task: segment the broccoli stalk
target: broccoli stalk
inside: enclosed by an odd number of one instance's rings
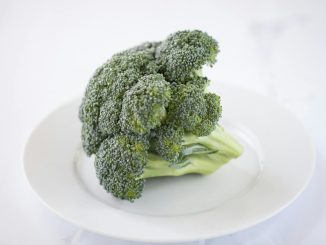
[[[220,167],[231,160],[231,159],[239,157],[243,151],[243,147],[229,134],[220,126],[217,126],[215,130],[210,135],[201,137],[191,134],[184,135],[183,141],[183,149],[179,159],[176,163],[172,163],[153,153],[149,153],[148,162],[144,169],[144,173],[138,178],[149,178],[163,176],[179,176],[187,174],[200,174],[204,175],[212,173]]]

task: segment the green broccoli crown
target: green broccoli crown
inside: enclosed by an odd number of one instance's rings
[[[106,138],[102,143],[96,155],[95,162],[96,174],[100,182],[104,189],[121,199],[133,200],[140,197],[144,184],[144,180],[140,178],[144,172],[144,168],[147,164],[147,152],[148,144],[145,140],[130,136],[131,135],[117,135],[111,138]]]
[[[200,90],[204,92],[208,86],[210,82],[207,77],[204,77],[200,75],[201,71],[200,72],[196,71],[197,72],[192,72],[187,78],[184,83],[187,85],[193,85],[197,87]]]
[[[148,43],[132,49],[116,54],[99,68],[95,72],[88,85],[79,111],[79,117],[84,126],[82,130],[82,138],[88,140],[82,142],[85,152],[89,155],[95,154],[99,146],[98,142],[121,131],[120,117],[123,98],[126,92],[130,90],[138,81],[142,77],[147,74],[155,73],[158,68],[155,63],[155,44]],[[95,135],[93,132],[97,132]]]
[[[215,128],[217,124],[219,119],[221,116],[222,108],[220,104],[220,97],[217,95],[213,93],[205,93],[204,96],[206,110],[201,119],[200,123],[196,125],[196,126],[192,131],[192,133],[196,135],[201,136],[209,135]]]
[[[150,139],[151,145],[151,150],[159,155],[166,160],[172,163],[177,162],[180,157],[183,148],[182,145],[184,133],[184,131],[181,127],[176,127],[172,124],[166,124],[154,131],[152,134],[151,141]]]
[[[168,81],[183,82],[191,73],[193,71],[201,69],[204,64],[213,65],[216,61],[216,56],[219,51],[217,41],[205,33],[196,29],[195,31],[180,31],[170,35],[156,50],[156,56],[161,66],[161,71]]]
[[[140,78],[138,82],[126,92],[123,100],[120,118],[123,131],[128,132],[132,132],[138,134],[142,134],[149,133],[151,129],[159,126],[166,116],[166,108],[171,97],[171,90],[168,82],[165,81],[163,75],[159,74],[151,74]]]
[[[172,98],[168,108],[168,120],[179,127],[183,128],[186,131],[190,131],[194,130],[197,125],[201,123],[202,119],[206,113],[207,108],[206,107],[206,103],[204,93],[194,85],[188,84],[190,85],[180,84],[178,85],[174,85],[172,89],[173,93],[173,98]]]
[[[82,130],[81,135],[83,147],[87,155],[95,154],[95,169],[101,184],[106,190],[116,197],[133,201],[141,196],[144,184],[144,178],[171,175],[175,176],[190,173],[206,174],[216,170],[218,166],[241,154],[239,146],[224,133],[215,133],[221,113],[220,98],[215,94],[205,92],[210,81],[202,75],[201,69],[204,64],[213,65],[216,61],[216,56],[219,51],[217,42],[205,32],[196,31],[180,31],[171,35],[165,40],[161,42],[147,42],[116,54],[95,71],[86,89],[79,111],[79,117],[82,123]],[[208,154],[219,154],[216,159],[222,159],[217,166]],[[218,151],[217,145],[229,151]],[[217,139],[223,135],[223,145]],[[215,142],[210,145],[206,142]],[[223,153],[223,158],[219,157]]]

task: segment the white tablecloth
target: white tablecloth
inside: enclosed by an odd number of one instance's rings
[[[286,210],[267,221],[247,230],[231,235],[206,241],[207,244],[231,245],[292,244],[323,245],[326,241],[326,219],[325,215],[326,199],[326,65],[326,1],[266,1],[251,0],[247,1],[124,1],[17,1],[1,0],[0,6],[0,149],[2,158],[0,162],[0,244],[8,245],[15,244],[83,244],[87,245],[116,244],[135,244],[131,242],[120,241],[84,231],[60,219],[45,208],[27,186],[22,170],[21,155],[25,140],[36,123],[54,108],[63,102],[82,93],[92,72],[112,54],[117,51],[146,40],[158,40],[177,30],[198,28],[206,31],[218,39],[221,49],[218,61],[214,68],[207,71],[208,75],[217,77],[218,81],[249,89],[273,98],[295,113],[304,124],[314,139],[318,153],[316,170],[312,180],[305,192]]]

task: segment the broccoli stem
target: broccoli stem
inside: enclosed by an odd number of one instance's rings
[[[221,126],[217,126],[213,132],[207,136],[198,137],[194,135],[186,135],[184,138],[184,144],[185,146],[193,144],[199,144],[204,146],[211,150],[215,150],[219,151],[219,152],[227,155],[231,158],[235,158],[239,157],[242,153],[243,149],[242,145],[238,143],[236,139],[226,132],[224,130]]]
[[[140,178],[147,178],[163,176],[179,176],[187,174],[200,174],[204,175],[209,174],[215,171],[223,165],[231,160],[231,159],[239,157],[243,152],[243,148],[232,136],[225,132],[223,128],[219,126],[209,135],[201,137],[189,134],[184,137],[184,150],[179,162],[175,163],[170,163],[159,156],[149,152],[149,161],[144,170],[144,172]]]

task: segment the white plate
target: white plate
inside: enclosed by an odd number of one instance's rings
[[[245,148],[244,154],[239,158],[232,161],[210,176],[191,175],[180,177],[166,177],[147,181],[142,198],[132,203],[115,199],[103,190],[96,179],[92,161],[83,154],[80,145],[80,123],[77,116],[80,99],[76,100],[57,109],[42,121],[35,129],[27,142],[24,154],[24,168],[28,181],[35,192],[49,209],[64,219],[87,230],[122,239],[151,242],[175,242],[205,239],[232,233],[249,227],[263,221],[279,212],[290,204],[303,191],[312,175],[314,167],[314,149],[310,139],[302,125],[288,112],[278,105],[267,99],[247,91],[222,86],[215,91],[221,95],[223,106],[223,119],[221,123],[228,131],[238,138]]]

